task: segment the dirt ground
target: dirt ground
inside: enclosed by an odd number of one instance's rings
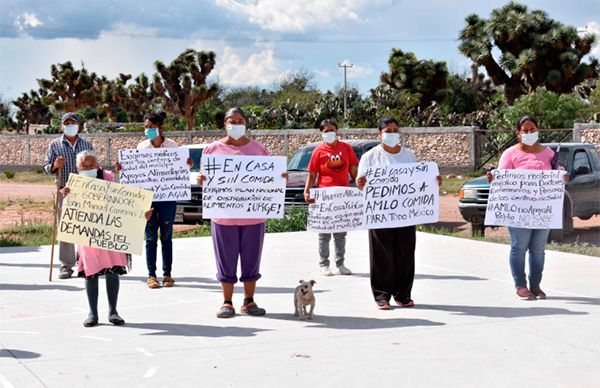
[[[51,204],[54,198],[55,189],[53,185],[31,184],[23,184],[1,183],[0,188],[0,201],[31,199],[33,201],[44,201],[49,203],[48,210],[30,209],[18,204],[8,206],[0,210],[0,228],[25,222],[42,220],[52,222],[53,217]],[[435,227],[444,228],[462,235],[468,236],[470,232],[470,224],[463,220],[458,210],[458,197],[451,195],[440,196],[440,221]],[[585,222],[577,218],[574,219],[574,232],[565,237],[565,242],[584,242],[600,246],[600,217],[596,216]],[[495,229],[487,228],[485,236],[496,237],[508,237],[507,228],[499,228]],[[177,225],[175,229],[180,231],[188,230],[194,227],[187,225]]]

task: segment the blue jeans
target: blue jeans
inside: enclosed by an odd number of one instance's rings
[[[529,229],[509,227],[508,229],[511,239],[510,264],[512,274],[516,288],[527,287],[525,271],[525,254],[529,249],[529,281],[530,289],[538,289],[542,279],[545,257],[545,247],[550,230],[548,229]]]
[[[151,217],[148,221],[145,229],[146,247],[146,258],[149,276],[156,277],[157,246],[158,238],[158,231],[160,228],[160,236],[163,267],[163,276],[171,276],[173,253],[172,244],[173,222],[175,217],[176,205],[176,201],[166,201],[164,202],[152,202],[151,207],[154,209]]]

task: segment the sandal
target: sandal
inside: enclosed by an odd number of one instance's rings
[[[158,281],[156,277],[149,277],[146,284],[147,284],[148,287],[152,289],[158,288],[160,287],[160,283]]]
[[[175,282],[173,278],[169,276],[164,276],[163,279],[163,287],[173,287],[173,286]]]
[[[235,310],[233,306],[229,304],[223,304],[219,310],[216,315],[219,318],[230,318],[234,316],[235,314]]]
[[[266,310],[257,306],[256,302],[251,302],[241,307],[241,310],[243,314],[254,316],[262,316],[266,314]]]

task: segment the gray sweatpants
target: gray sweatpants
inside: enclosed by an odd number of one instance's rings
[[[60,241],[59,244],[59,260],[61,264],[60,270],[72,270],[75,265],[76,261],[76,257],[74,244]],[[62,208],[63,197],[64,196],[60,195],[59,200],[59,209],[57,229],[60,227],[60,211]]]
[[[319,233],[319,243],[320,267],[326,267],[330,265],[329,254],[330,256],[330,249],[329,247],[332,234],[330,233]],[[335,261],[337,266],[344,264],[345,248],[346,238],[347,232],[340,232],[338,233],[333,233],[335,250]]]

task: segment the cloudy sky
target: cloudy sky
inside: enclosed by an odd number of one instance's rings
[[[152,74],[155,60],[169,62],[185,49],[212,50],[217,53],[217,65],[212,77],[229,87],[252,85],[269,87],[291,72],[304,69],[314,73],[318,87],[323,90],[332,89],[343,83],[343,72],[337,65],[345,59],[355,65],[348,72],[349,82],[364,92],[377,85],[379,74],[387,68],[387,60],[392,47],[414,52],[419,58],[445,60],[452,72],[465,72],[471,62],[458,51],[456,39],[467,15],[473,12],[487,18],[491,10],[506,4],[507,0],[205,0],[119,0],[3,0],[0,4],[0,94],[9,99],[38,86],[35,79],[49,77],[49,65],[69,60],[99,74],[114,77],[120,72],[136,75],[142,72]],[[522,2],[532,9],[544,9],[553,19],[600,34],[600,6],[597,0],[531,0]],[[600,58],[600,44],[593,49],[596,56]]]

